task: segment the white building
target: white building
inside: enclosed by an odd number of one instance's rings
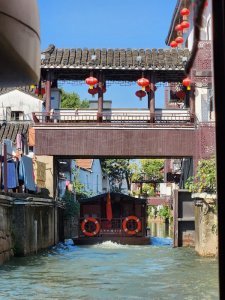
[[[11,90],[7,89],[4,89],[0,91],[0,120],[5,121],[32,121],[32,112],[39,112],[43,111],[44,107],[43,106],[43,101],[34,94],[29,93],[29,91],[21,88],[16,88]]]

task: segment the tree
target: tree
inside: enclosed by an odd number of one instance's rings
[[[207,192],[208,193],[216,193],[216,161],[214,156],[209,159],[203,159],[198,162],[198,164],[196,174],[197,175],[189,177],[185,184],[185,188],[189,190],[190,192],[195,193]]]
[[[146,178],[151,179],[163,180],[163,174],[161,171],[161,170],[164,166],[164,160],[162,159],[143,159],[139,162],[141,162],[141,166],[143,171],[145,174]]]
[[[124,179],[126,180],[127,184],[128,190],[130,190],[132,178],[132,176],[137,168],[138,168],[136,163],[130,161],[130,159],[102,159],[101,162],[102,169],[105,174],[109,177],[110,189],[113,191],[121,192],[122,184]]]
[[[88,100],[80,100],[80,96],[76,93],[72,92],[73,93],[65,92],[62,88],[61,91],[61,108],[75,109],[78,108],[87,108],[89,107],[89,103]]]

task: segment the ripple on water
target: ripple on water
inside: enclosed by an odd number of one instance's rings
[[[218,298],[218,280],[217,276],[218,266],[216,259],[204,259],[197,256],[193,249],[177,248],[172,248],[168,240],[154,239],[153,246],[136,246],[122,245],[112,242],[106,242],[92,246],[75,246],[71,240],[61,243],[51,249],[33,257],[14,259],[0,268],[0,299],[20,300],[61,299],[113,300],[132,299],[163,299],[213,300]]]

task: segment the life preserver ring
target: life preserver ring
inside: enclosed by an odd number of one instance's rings
[[[98,220],[92,217],[87,217],[89,218],[85,218],[82,222],[81,225],[81,229],[83,233],[87,236],[92,237],[90,236],[94,236],[98,234],[100,230],[100,225],[98,221],[96,221]],[[85,229],[85,227],[88,222],[91,222],[95,224],[95,228],[94,231],[90,232]]]
[[[133,235],[141,231],[141,222],[139,218],[135,216],[129,216],[127,217],[123,220],[122,227],[125,232],[130,235]],[[129,220],[134,220],[137,224],[137,228],[134,230],[128,230],[127,225],[128,221],[131,221]]]

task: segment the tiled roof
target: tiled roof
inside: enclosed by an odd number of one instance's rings
[[[14,122],[16,123],[8,122],[4,122],[0,123],[0,143],[3,139],[7,139],[11,140],[14,144],[16,141],[16,137],[18,133],[25,135],[23,136],[28,136],[28,130],[30,126],[30,123],[28,122]]]
[[[14,87],[4,88],[0,88],[0,96],[4,94],[8,93],[15,90],[18,90],[27,94],[29,94],[29,95],[41,100],[37,95],[36,93],[35,95],[35,91],[36,87],[34,88],[33,88],[30,86],[21,86],[19,87]]]
[[[82,48],[62,49],[57,48],[53,45],[50,45],[46,50],[42,52],[41,68],[59,68],[65,69],[69,68],[94,69],[111,69],[115,70],[119,69],[132,70],[183,70],[184,66],[183,67],[184,56],[186,59],[189,55],[189,49],[114,49],[80,49]]]
[[[79,168],[86,169],[90,171],[92,167],[93,161],[93,159],[76,159],[76,164]]]

